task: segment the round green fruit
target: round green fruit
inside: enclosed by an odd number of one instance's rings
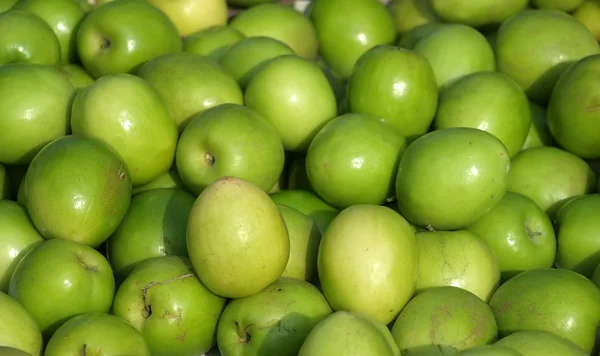
[[[532,0],[532,5],[540,9],[557,10],[559,11],[570,12],[576,9],[582,5],[586,0]]]
[[[319,197],[312,192],[297,189],[293,190],[283,190],[270,194],[271,199],[276,203],[294,208],[314,220],[321,233],[324,233],[331,221],[338,215],[339,211],[335,208],[325,202]]]
[[[525,331],[519,331],[501,339],[495,345],[502,347],[506,347],[519,352],[519,355],[542,355],[571,356],[590,356],[575,344],[551,332],[538,330],[527,330]]]
[[[205,56],[218,61],[222,56],[232,45],[245,38],[243,34],[231,26],[225,25],[215,25],[190,35],[183,38],[183,51]]]
[[[388,2],[388,7],[393,16],[397,31],[399,35],[403,35],[415,28],[430,23],[436,23],[440,21],[439,18],[433,10],[430,0],[393,0]]]
[[[523,356],[522,354],[515,350],[511,348],[502,346],[490,345],[483,346],[479,346],[466,349],[459,352],[454,355],[458,356]]]
[[[475,1],[469,0],[431,0],[431,5],[434,11],[444,22],[453,23],[459,23],[478,28],[485,28],[496,27],[510,17],[524,10],[528,4],[528,0],[479,0]]]
[[[36,322],[25,308],[17,301],[5,293],[0,292],[0,315],[3,315],[0,319],[0,350],[4,347],[16,349],[26,353],[26,356],[42,356],[44,347],[42,335]],[[7,354],[7,356],[23,356],[15,353],[13,354]]]

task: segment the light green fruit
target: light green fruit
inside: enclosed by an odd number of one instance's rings
[[[505,348],[509,348],[518,352],[524,356],[532,355],[557,356],[590,356],[576,345],[571,342],[560,337],[553,333],[547,331],[533,330],[526,330],[517,332],[501,339],[495,345]]]
[[[218,61],[227,50],[233,45],[244,38],[244,35],[233,27],[226,25],[215,25],[190,35],[183,38],[183,51],[189,52],[208,57],[214,60]]]

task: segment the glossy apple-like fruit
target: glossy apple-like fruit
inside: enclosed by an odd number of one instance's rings
[[[50,142],[67,134],[70,129],[69,117],[74,90],[73,85],[60,72],[53,68],[41,65],[20,63],[0,66],[0,111],[2,119],[0,123],[0,163],[16,165],[28,164],[43,147]]]
[[[10,348],[22,351],[26,355],[20,355],[17,353],[10,353],[6,356],[41,356],[43,353],[43,341],[41,332],[36,322],[26,309],[17,301],[0,290],[0,315],[3,315],[0,319],[0,347]]]
[[[469,0],[457,0],[453,1],[441,0],[430,0],[434,11],[444,22],[453,23],[459,23],[478,28],[492,28],[496,27],[509,18],[525,9],[529,1],[527,0],[479,0],[475,1]]]
[[[599,42],[600,40],[600,3],[596,0],[585,0],[584,3],[572,12],[572,16],[587,27],[592,33]]]
[[[408,146],[401,159],[396,182],[396,192],[399,210],[410,222],[418,226],[432,228],[436,230],[454,230],[459,229],[473,222],[490,210],[501,200],[508,187],[510,161],[509,154],[500,140],[491,134],[481,130],[472,128],[449,128],[432,132],[421,137]]]
[[[321,232],[324,233],[331,221],[338,215],[339,211],[335,208],[325,202],[314,193],[303,190],[294,189],[292,190],[283,190],[270,194],[271,198],[275,203],[288,206],[293,208],[308,216],[315,221],[315,223]]]
[[[34,159],[28,169],[23,185],[24,202],[35,226],[46,239],[66,239],[97,247],[107,239],[116,229],[125,215],[130,205],[131,184],[127,168],[115,151],[101,141],[75,136],[66,136],[47,145]]]
[[[561,355],[584,356],[590,355],[573,343],[549,331],[533,330],[525,330],[516,332],[503,338],[495,343],[496,346],[508,348],[515,351],[520,355],[528,355],[532,354],[547,355]]]
[[[392,13],[398,34],[402,36],[415,28],[430,23],[435,23],[440,21],[440,19],[434,11],[431,5],[431,0],[392,0],[388,2],[388,7],[391,12]]]
[[[175,53],[154,58],[141,67],[137,75],[152,85],[157,91],[176,122],[181,133],[193,117],[207,109],[226,103],[237,104],[243,104],[243,93],[233,77],[228,72],[211,60],[193,53]]]
[[[357,62],[348,83],[348,107],[350,112],[370,114],[384,118],[394,125],[398,132],[411,141],[424,134],[428,131],[435,115],[438,103],[438,93],[435,75],[431,66],[425,57],[417,53],[401,48],[385,45],[380,45],[367,51]]]
[[[26,255],[17,266],[11,278],[8,294],[22,304],[35,320],[46,338],[50,336],[63,324],[70,318],[83,313],[93,312],[108,313],[111,307],[114,294],[115,284],[112,271],[108,262],[99,252],[88,246],[73,241],[54,239],[40,243]]]
[[[73,133],[103,141],[114,149],[121,157],[129,170],[132,185],[146,184],[169,170],[174,160],[178,136],[177,125],[155,89],[141,78],[128,74],[113,74],[97,79],[95,83],[80,91],[74,100],[71,115],[71,124]]]
[[[94,79],[84,68],[77,64],[70,63],[62,65],[59,69],[60,72],[63,73],[75,88],[77,90],[85,88],[94,83]]]
[[[152,181],[144,185],[140,185],[132,188],[132,195],[136,195],[141,193],[147,191],[155,189],[163,189],[176,188],[181,190],[186,191],[185,185],[182,181],[176,169],[172,167],[169,171],[161,175]]]
[[[200,1],[196,0],[147,0],[152,4],[158,8],[167,15],[172,22],[178,29],[180,36],[184,37],[191,34],[212,26],[226,24],[228,19],[228,9],[226,0],[204,0]]]
[[[215,25],[189,35],[183,38],[183,51],[193,53],[211,58],[218,61],[221,57],[232,45],[245,38],[243,34],[236,29],[228,25]]]
[[[96,78],[109,74],[126,73],[133,73],[148,60],[168,53],[177,52],[182,49],[182,43],[177,28],[162,11],[143,0],[123,0],[119,1],[112,1],[93,10],[83,19],[77,34],[77,46],[79,58],[86,69]]]

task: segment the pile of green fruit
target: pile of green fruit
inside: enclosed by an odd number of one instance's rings
[[[307,1],[228,0],[0,0],[0,356],[200,356],[400,356],[470,355],[493,356],[600,356],[600,89],[600,0],[319,0]]]

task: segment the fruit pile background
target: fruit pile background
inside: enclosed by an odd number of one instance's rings
[[[600,15],[600,0],[283,0],[0,0],[0,356],[126,355],[363,356],[413,355],[600,356]]]

